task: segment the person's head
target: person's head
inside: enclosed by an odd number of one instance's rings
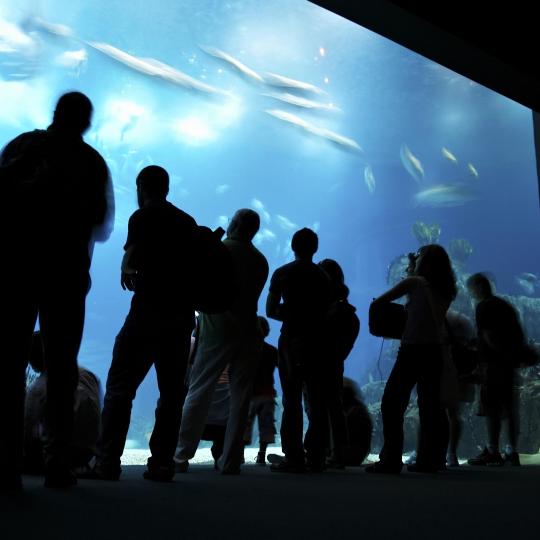
[[[325,271],[330,279],[333,296],[338,299],[347,299],[349,291],[348,288],[345,284],[345,280],[343,271],[340,265],[334,259],[324,259],[317,264]]]
[[[57,102],[53,117],[53,125],[56,129],[76,135],[83,135],[91,125],[91,120],[93,109],[90,99],[84,94],[80,92],[69,92],[61,96]]]
[[[318,249],[318,236],[314,231],[308,228],[302,228],[293,235],[291,242],[291,248],[297,258],[302,259],[311,259]]]
[[[482,273],[477,273],[472,275],[468,278],[466,282],[466,286],[470,294],[473,299],[479,301],[485,299],[493,294],[493,290],[490,281],[486,275]]]
[[[146,201],[153,200],[165,200],[169,190],[169,175],[165,169],[156,165],[152,165],[146,167],[140,171],[136,179],[137,192],[137,196],[139,207],[142,207]]]
[[[29,362],[32,369],[37,373],[41,373],[45,370],[44,353],[43,348],[43,344],[40,332],[36,331],[33,335],[30,353]]]
[[[445,249],[441,246],[437,244],[430,244],[421,247],[417,254],[414,275],[424,277],[437,292],[450,302],[454,300],[457,294],[456,279],[449,257]]]
[[[270,328],[268,320],[264,317],[262,316],[258,316],[258,323],[264,338],[268,336],[270,332]]]
[[[258,232],[260,225],[260,218],[257,212],[251,209],[244,209],[246,208],[237,210],[230,222],[227,229],[227,237],[234,240],[251,241]]]

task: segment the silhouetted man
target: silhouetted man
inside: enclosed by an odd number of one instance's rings
[[[503,466],[505,462],[519,466],[520,460],[517,451],[517,441],[519,433],[519,416],[517,408],[518,399],[515,388],[515,369],[518,365],[525,338],[515,309],[507,302],[494,294],[488,278],[484,274],[478,273],[469,277],[466,283],[469,293],[477,303],[475,312],[480,360],[484,368],[484,379],[482,383],[480,397],[480,415],[485,416],[488,440],[487,445],[481,454],[467,461],[471,465]],[[508,444],[503,457],[500,453],[499,444],[502,417],[506,417],[508,424]]]
[[[318,249],[318,237],[311,229],[303,228],[293,235],[291,246],[296,260],[277,269],[272,276],[266,308],[266,316],[283,322],[278,345],[279,357],[279,372],[283,394],[283,414],[281,426],[281,438],[285,461],[272,465],[271,470],[277,472],[304,472],[306,457],[308,467],[314,472],[323,471],[327,444],[328,424],[323,377],[327,343],[325,336],[325,321],[330,303],[330,282],[326,273],[311,260]],[[308,402],[310,412],[308,429],[303,444],[303,424],[302,393],[303,385]]]
[[[144,478],[156,481],[171,481],[174,475],[174,455],[182,413],[184,379],[191,345],[191,333],[194,327],[194,311],[190,293],[191,261],[196,223],[193,218],[166,200],[169,188],[169,174],[160,166],[148,166],[141,171],[136,179],[139,208],[130,218],[124,257],[122,263],[121,286],[134,292],[130,310],[123,326],[116,338],[111,366],[108,374],[102,419],[102,433],[98,442],[97,459],[93,471],[96,478],[116,481],[121,473],[120,461],[129,427],[132,402],[139,386],[152,366],[155,366],[160,397],[155,414],[155,425],[149,443],[151,452]]]
[[[242,209],[237,211],[230,222],[224,242],[233,260],[235,281],[232,285],[234,292],[232,305],[226,312],[211,314],[202,313],[200,319],[199,336],[188,393],[185,403],[179,439],[179,449],[175,459],[179,471],[185,470],[187,461],[194,456],[202,435],[217,382],[225,367],[229,364],[230,409],[226,429],[223,453],[217,464],[223,474],[238,474],[243,457],[243,441],[253,384],[262,348],[263,339],[258,323],[257,314],[258,300],[268,276],[268,264],[265,257],[251,242],[261,226],[259,215],[251,209]]]
[[[66,487],[77,482],[70,470],[69,450],[73,421],[73,400],[78,378],[77,359],[84,324],[85,300],[90,285],[89,271],[93,242],[106,240],[111,232],[113,198],[107,166],[99,153],[84,142],[82,136],[91,124],[92,104],[86,96],[77,91],[62,96],[57,103],[52,124],[45,130],[37,130],[20,135],[4,148],[0,161],[0,177],[3,205],[0,219],[3,233],[3,263],[0,270],[1,304],[5,323],[0,326],[0,345],[2,349],[2,387],[0,391],[0,487],[16,488],[21,486],[22,444],[25,369],[35,324],[38,316],[43,340],[47,379],[45,466],[46,470],[45,485],[49,487]]]

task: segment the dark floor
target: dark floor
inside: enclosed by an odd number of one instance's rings
[[[39,539],[179,539],[223,539],[344,538],[375,539],[379,538],[450,539],[499,539],[510,540],[538,538],[540,529],[540,466],[498,469],[465,467],[436,475],[403,474],[398,477],[371,476],[359,468],[321,474],[291,475],[271,473],[268,467],[246,466],[240,476],[222,476],[209,466],[192,466],[189,473],[177,476],[172,484],[155,484],[142,479],[143,466],[126,467],[120,482],[80,481],[78,487],[65,491],[45,490],[39,477],[25,477],[25,491],[15,496],[0,495],[0,540]]]

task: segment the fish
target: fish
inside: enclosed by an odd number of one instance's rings
[[[251,202],[251,206],[261,215],[263,219],[266,223],[270,223],[271,221],[271,217],[269,212],[265,209],[264,205],[259,199],[253,198]]]
[[[367,165],[364,170],[364,180],[369,192],[372,193],[374,192],[376,183],[375,180],[372,169],[370,165]]]
[[[29,34],[22,30],[19,26],[4,19],[0,18],[0,75],[4,80],[11,81],[19,81],[33,78],[38,72],[41,65],[41,48],[39,42]]]
[[[539,277],[535,274],[529,272],[525,272],[519,275],[520,278],[527,281],[531,283],[536,283],[539,281]]]
[[[479,174],[476,168],[470,163],[468,163],[467,166],[468,169],[472,176],[473,176],[477,179],[479,178]]]
[[[330,104],[318,102],[288,93],[263,93],[262,95],[299,107],[316,110],[336,112],[341,112],[340,108],[330,103]]]
[[[231,55],[217,48],[208,46],[200,45],[199,47],[205,52],[210,55],[221,60],[222,60],[231,65],[243,75],[259,83],[264,83],[263,77],[253,70]]]
[[[66,51],[58,55],[55,59],[55,63],[60,66],[73,70],[77,76],[80,74],[88,60],[88,56],[87,52],[84,48],[80,48],[82,49],[76,50]]]
[[[291,113],[277,109],[268,109],[264,112],[278,119],[298,127],[306,132],[331,142],[345,149],[358,153],[363,153],[362,147],[353,139],[327,129],[322,127],[317,126]]]
[[[216,94],[231,97],[230,93],[200,81],[167,64],[152,58],[140,58],[132,55],[107,43],[90,41],[85,43],[92,48],[114,60],[138,72],[149,76],[158,78],[187,89],[209,94]]]
[[[260,245],[263,241],[267,240],[272,242],[276,240],[277,236],[274,232],[267,228],[264,228],[258,232],[255,237],[254,240],[255,245]]]
[[[287,218],[287,217],[278,214],[275,217],[276,222],[285,230],[292,230],[297,228],[298,226]]]
[[[454,154],[447,149],[448,148],[443,147],[441,151],[443,156],[450,161],[456,164],[458,163],[458,161]]]
[[[535,292],[535,284],[529,281],[518,276],[516,276],[515,279],[516,282],[522,290],[527,296],[533,296]]]
[[[264,80],[267,85],[275,87],[287,88],[297,90],[319,94],[325,93],[323,90],[312,84],[290,78],[286,77],[273,73],[268,72],[264,74]]]
[[[74,32],[69,26],[61,24],[55,23],[51,23],[42,19],[38,17],[34,17],[28,22],[34,27],[38,29],[46,32],[51,35],[64,38],[75,38]]]
[[[433,207],[450,207],[462,205],[470,201],[474,198],[472,190],[464,184],[440,184],[418,192],[414,196],[414,201],[418,206]]]
[[[215,193],[219,195],[223,194],[229,190],[230,189],[230,185],[226,184],[221,184],[216,187]]]
[[[424,179],[424,170],[422,165],[419,159],[415,156],[412,153],[406,144],[402,144],[400,150],[400,158],[403,165],[409,174],[419,183]]]

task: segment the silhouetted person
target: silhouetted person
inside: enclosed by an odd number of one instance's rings
[[[101,409],[101,390],[99,381],[95,374],[87,369],[78,367],[78,384],[75,392],[74,409],[74,427],[70,447],[70,463],[75,469],[84,467],[94,455],[96,442],[100,431]],[[46,385],[47,377],[43,355],[43,347],[40,332],[35,332],[32,344],[30,359],[30,365],[38,376],[27,389],[25,404],[24,457],[24,470],[34,473],[42,473],[44,468],[43,452],[44,422],[44,416],[47,390]]]
[[[229,225],[224,243],[232,256],[235,278],[233,303],[227,311],[213,314],[201,313],[199,337],[188,393],[185,402],[175,460],[179,469],[185,468],[184,463],[194,456],[205,426],[216,383],[226,366],[229,365],[230,409],[222,457],[218,460],[218,468],[225,474],[238,474],[243,460],[243,440],[254,379],[261,352],[263,342],[257,319],[257,308],[258,300],[268,276],[268,264],[264,256],[251,242],[260,227],[260,216],[251,209],[241,209],[236,212]]]
[[[160,396],[155,413],[155,424],[149,443],[151,453],[144,478],[157,481],[171,481],[174,475],[173,457],[182,413],[185,374],[190,350],[191,335],[194,325],[194,309],[190,294],[193,242],[196,224],[193,218],[166,200],[169,188],[169,175],[163,168],[154,165],[143,168],[136,180],[139,209],[130,217],[121,274],[121,287],[134,292],[129,313],[122,328],[116,338],[111,365],[107,379],[102,420],[102,433],[99,439],[94,476],[101,479],[117,480],[121,473],[120,461],[129,427],[132,402],[139,386],[152,366],[155,367]]]
[[[467,460],[470,465],[482,465],[501,466],[506,461],[513,465],[521,465],[517,451],[517,441],[519,434],[518,396],[515,387],[515,369],[518,365],[519,357],[524,341],[524,335],[515,309],[507,302],[493,293],[489,279],[484,274],[478,273],[469,277],[466,284],[470,294],[476,302],[476,319],[478,346],[480,360],[484,373],[480,397],[480,415],[485,416],[488,439],[486,448],[478,457]],[[507,418],[508,430],[508,443],[503,457],[500,453],[499,444],[502,417]]]
[[[326,317],[326,332],[328,336],[328,356],[325,362],[326,369],[325,380],[327,405],[330,424],[330,453],[329,465],[339,469],[345,466],[344,450],[348,443],[348,436],[346,420],[343,405],[343,383],[344,363],[351,351],[358,336],[360,328],[360,322],[356,314],[356,308],[348,302],[349,289],[345,284],[343,271],[338,263],[331,259],[325,259],[318,263],[329,277],[331,285],[331,304]]]
[[[272,465],[271,470],[277,472],[304,472],[306,457],[308,468],[319,473],[324,467],[328,430],[328,420],[325,398],[324,363],[327,359],[325,328],[325,320],[330,302],[330,282],[326,273],[311,260],[318,249],[318,238],[315,232],[304,227],[292,236],[291,246],[296,260],[277,269],[272,276],[266,307],[266,316],[283,322],[278,345],[279,357],[279,372],[283,394],[283,413],[281,425],[281,441],[285,458],[283,462]],[[303,442],[303,417],[302,402],[303,388],[309,403],[309,425]]]
[[[91,124],[92,104],[84,94],[73,92],[62,95],[57,103],[52,124],[45,130],[36,130],[20,135],[4,148],[0,161],[0,180],[4,204],[0,218],[4,233],[0,274],[2,309],[7,324],[1,325],[0,341],[2,348],[2,389],[0,393],[0,438],[0,487],[20,486],[20,471],[22,463],[22,442],[25,369],[35,323],[39,315],[47,374],[46,432],[45,441],[45,485],[49,487],[66,487],[77,483],[74,475],[70,472],[69,451],[73,422],[73,400],[78,378],[77,359],[84,323],[86,295],[90,285],[89,270],[94,241],[105,241],[110,234],[114,204],[108,169],[100,154],[84,142],[82,136]]]
[[[343,463],[347,466],[360,466],[368,455],[371,447],[372,430],[373,428],[371,418],[367,407],[363,402],[361,393],[356,383],[351,379],[343,376],[343,384],[342,401],[348,434],[348,439],[343,451]]]
[[[421,247],[416,257],[414,270],[394,287],[379,297],[373,302],[391,302],[408,294],[407,319],[396,361],[385,387],[381,405],[383,425],[384,444],[379,456],[381,461],[365,468],[367,472],[399,474],[402,468],[403,438],[403,420],[412,390],[416,384],[420,422],[420,438],[416,464],[407,466],[411,472],[434,472],[445,466],[442,455],[446,452],[448,433],[448,422],[441,398],[441,377],[448,339],[445,324],[446,313],[456,294],[455,278],[448,255],[442,246],[433,244]]]
[[[266,465],[266,452],[268,445],[275,443],[275,405],[276,391],[274,385],[274,372],[278,364],[278,353],[276,347],[264,341],[260,360],[255,377],[246,428],[244,436],[244,444],[248,445],[252,443],[253,425],[256,418],[258,422],[259,446],[256,463],[260,465]],[[270,334],[270,327],[266,318],[259,316],[258,320],[264,339]]]

